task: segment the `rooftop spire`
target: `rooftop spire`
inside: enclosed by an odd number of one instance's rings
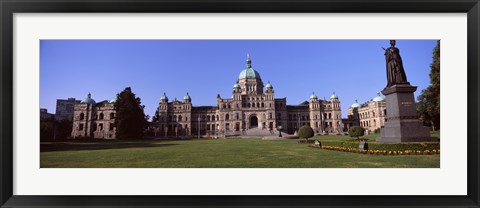
[[[247,57],[246,64],[247,68],[251,68],[251,61],[249,53],[247,53]]]

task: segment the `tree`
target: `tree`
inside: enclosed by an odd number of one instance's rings
[[[353,126],[349,128],[348,132],[350,137],[357,137],[355,138],[359,139],[359,137],[364,135],[365,131],[361,126]]]
[[[152,118],[152,123],[158,122],[159,120],[159,115],[160,117],[159,113],[158,109],[157,109],[154,116]]]
[[[428,124],[432,126],[433,130],[440,129],[440,41],[437,41],[437,45],[433,50],[433,60],[430,66],[430,86],[423,90],[418,97],[417,110],[419,116],[421,120]]]
[[[130,87],[126,87],[121,93],[117,94],[117,101],[115,102],[116,114],[115,120],[116,132],[116,136],[118,139],[135,138],[142,138],[143,134],[143,130],[147,127],[148,123],[147,118],[144,112],[144,107],[141,103],[141,99],[135,96]]]
[[[73,125],[73,121],[68,119],[62,120],[49,119],[45,119],[40,121],[40,137],[41,141],[60,141],[65,139],[71,135],[71,133]]]
[[[303,126],[299,129],[298,134],[298,136],[301,138],[305,138],[307,140],[312,137],[314,136],[314,132],[312,128],[309,126]]]

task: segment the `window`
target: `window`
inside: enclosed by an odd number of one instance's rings
[[[114,113],[110,113],[110,119],[114,119],[115,118],[115,114]]]
[[[83,130],[84,126],[84,124],[79,124],[79,129],[80,131]]]
[[[80,116],[79,120],[84,120],[84,113],[80,113],[80,115],[79,118]],[[83,129],[83,124],[82,127]]]
[[[180,114],[178,117],[178,121],[182,121],[182,116]]]
[[[102,131],[103,129],[103,123],[100,123],[98,127],[99,131]]]
[[[104,114],[102,113],[100,113],[99,118],[101,120],[105,119],[104,118]]]
[[[235,119],[239,119],[239,114],[237,112],[235,115]]]
[[[272,119],[272,113],[269,113],[269,118]]]
[[[229,115],[228,112],[225,116],[225,120],[229,120]]]
[[[114,130],[114,123],[109,123],[109,130],[112,131]]]

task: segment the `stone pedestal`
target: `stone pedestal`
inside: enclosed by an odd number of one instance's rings
[[[419,120],[417,114],[415,101],[413,92],[414,93],[418,87],[408,84],[398,84],[384,89],[382,92],[386,97],[387,112],[386,121],[383,128],[381,128],[381,136],[375,141],[382,142],[409,142],[432,141],[435,139],[430,137],[430,128],[423,126],[422,121]]]

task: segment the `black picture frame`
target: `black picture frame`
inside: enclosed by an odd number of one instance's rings
[[[479,132],[478,123],[479,113],[478,102],[479,84],[479,22],[480,6],[478,0],[426,0],[410,1],[388,0],[340,0],[336,1],[326,0],[223,0],[137,0],[0,0],[1,22],[1,49],[0,60],[1,66],[0,101],[0,132],[1,136],[0,149],[1,158],[0,169],[0,201],[1,207],[123,207],[374,207],[479,207]],[[127,13],[149,13],[158,12],[173,13],[202,12],[257,13],[261,12],[270,13],[320,13],[324,12],[335,13],[467,13],[468,21],[468,132],[468,194],[464,196],[310,196],[86,196],[35,196],[13,195],[13,152],[12,148],[13,140],[13,106],[13,13],[116,13],[118,12]]]

